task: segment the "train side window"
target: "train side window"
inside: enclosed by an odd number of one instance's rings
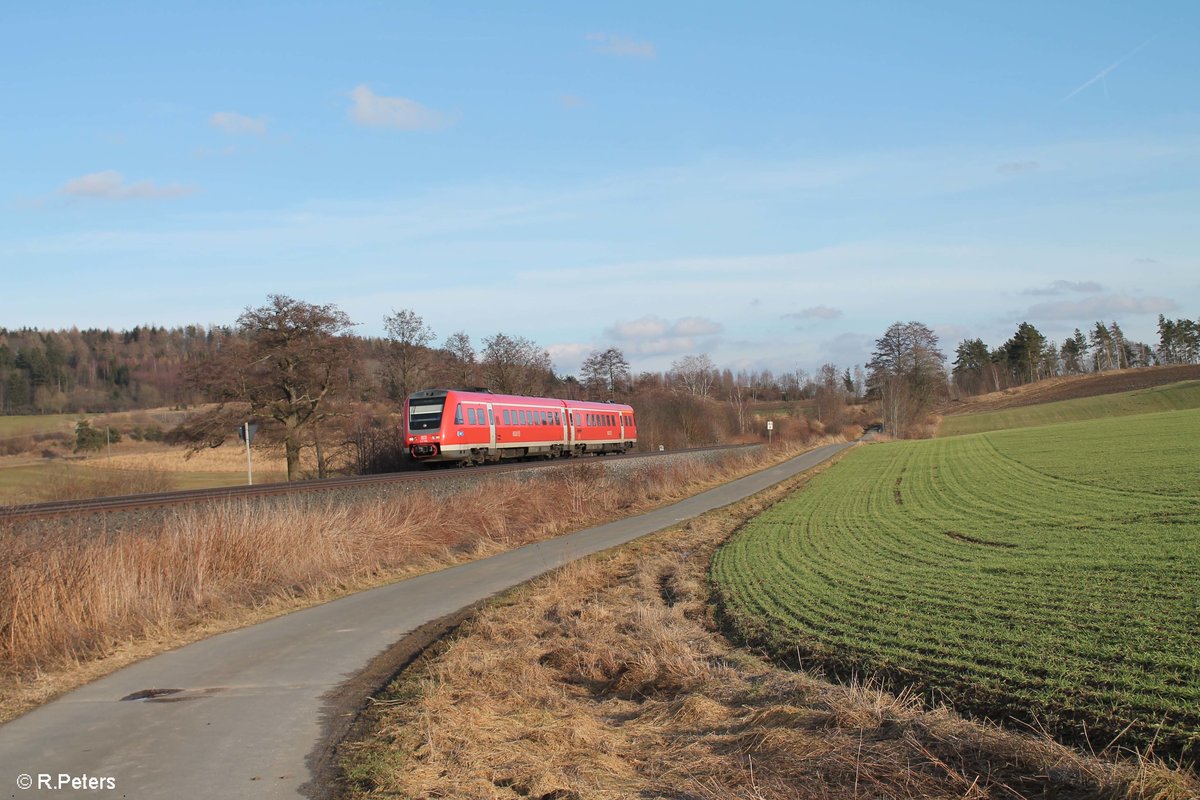
[[[561,425],[560,412],[556,411],[554,413],[554,425]]]
[[[460,425],[464,424],[463,413],[461,403],[456,406],[455,418],[454,421],[456,425]]]
[[[474,426],[476,423],[475,408],[468,408],[467,412],[469,424]]]
[[[510,415],[508,410],[503,410],[503,420],[505,425],[511,425],[510,419]]]
[[[493,410],[491,408],[487,409],[488,425],[493,427],[495,423]]]
[[[543,425],[549,425],[548,418],[548,413],[544,411],[541,414],[541,420]]]

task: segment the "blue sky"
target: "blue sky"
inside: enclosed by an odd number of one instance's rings
[[[460,3],[13,3],[0,5],[0,278],[0,326],[128,328],[138,324],[229,324],[272,292],[341,307],[372,336],[392,309],[412,308],[443,338],[462,329],[476,341],[502,330],[547,346],[560,372],[572,373],[590,350],[619,345],[636,371],[663,369],[682,356],[707,352],[720,367],[786,370],[865,363],[874,340],[895,320],[921,320],[939,332],[946,352],[967,336],[998,346],[1025,320],[1056,340],[1098,320],[1117,320],[1131,337],[1154,343],[1156,317],[1200,314],[1200,3]]]

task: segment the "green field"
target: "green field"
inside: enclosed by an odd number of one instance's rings
[[[81,415],[57,415],[0,415],[0,439],[34,434],[59,432],[64,433],[73,433],[78,420],[85,417]]]
[[[1163,411],[1200,408],[1200,381],[1186,381],[1147,389],[1032,405],[994,411],[944,417],[937,434],[942,437],[1119,416],[1137,415]]]
[[[745,639],[786,660],[818,664],[838,675],[879,676],[976,714],[1035,722],[1068,739],[1101,748],[1121,734],[1121,744],[1146,748],[1152,741],[1158,754],[1195,761],[1200,745],[1200,410],[1186,410],[915,442],[876,444],[858,448],[803,489],[755,519],[717,553],[712,575],[730,625]]]

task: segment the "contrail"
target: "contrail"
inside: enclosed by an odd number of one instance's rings
[[[1098,81],[1102,80],[1120,65],[1146,47],[1153,40],[1152,36],[1132,51],[1120,59],[1104,69],[1063,98],[1063,103],[1086,89]]]

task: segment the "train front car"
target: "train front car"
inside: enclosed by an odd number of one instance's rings
[[[405,402],[406,443],[410,457],[416,461],[441,461],[443,434],[442,426],[448,390],[434,390],[415,392]]]

